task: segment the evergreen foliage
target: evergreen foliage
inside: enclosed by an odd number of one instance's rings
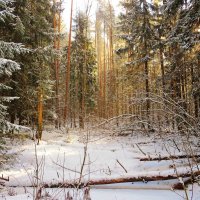
[[[52,94],[53,79],[52,78],[52,68],[53,46],[53,38],[54,36],[52,24],[53,20],[53,10],[51,2],[46,0],[38,2],[34,2],[30,0],[24,1],[15,1],[15,14],[19,16],[16,20],[16,26],[15,31],[13,34],[13,40],[18,41],[31,48],[32,50],[29,56],[22,56],[18,57],[18,62],[21,63],[21,70],[14,75],[14,80],[18,83],[15,87],[15,95],[20,97],[19,101],[14,101],[9,110],[10,116],[13,123],[15,119],[19,119],[19,124],[31,125],[33,126],[37,124],[37,114],[38,92],[40,90],[44,91],[45,104],[48,104],[48,100]],[[47,109],[44,115],[49,115],[51,112]]]
[[[8,96],[8,90],[12,91],[13,89],[14,88],[10,87],[10,82],[12,82],[12,74],[17,71],[20,70],[20,66],[18,62],[16,62],[16,57],[20,54],[26,53],[28,50],[21,44],[13,42],[8,42],[10,41],[6,39],[2,33],[5,33],[5,30],[7,26],[11,24],[15,21],[16,17],[13,13],[14,10],[12,6],[13,6],[13,1],[1,0],[0,3],[0,27],[2,31],[0,37],[0,77],[1,81],[0,86],[0,138],[2,138],[4,133],[11,131],[16,128],[16,126],[8,121],[7,118],[7,114],[8,106],[11,104],[7,104],[19,97]],[[15,24],[14,27],[15,29]]]
[[[183,110],[178,114],[185,119],[188,112],[199,120],[199,108],[200,104],[199,99],[199,73],[199,21],[200,17],[199,8],[199,1],[192,0],[190,1],[156,1],[151,3],[145,0],[129,0],[121,3],[125,11],[120,16],[120,21],[119,25],[122,32],[119,37],[124,43],[117,51],[118,55],[128,56],[128,60],[124,62],[127,68],[122,71],[132,72],[125,75],[126,84],[132,85],[133,94],[133,98],[143,95],[143,100],[140,104],[144,110],[143,102],[146,101],[146,106],[145,110],[149,110],[151,118],[155,118],[155,107],[161,108],[157,105],[148,103],[148,99],[151,100],[150,94],[152,93],[160,95],[164,97],[173,99]],[[182,130],[182,126],[179,120],[175,117],[172,121],[173,127],[175,126],[180,130]],[[141,82],[142,80],[146,82],[146,86],[137,85],[137,82]],[[143,62],[146,69],[142,72],[140,67]],[[143,89],[146,95],[140,93]],[[169,117],[165,115],[165,119]]]
[[[96,84],[96,63],[95,50],[92,43],[91,39],[89,38],[88,25],[88,18],[84,13],[80,12],[77,16],[75,22],[75,26],[74,30],[75,34],[74,40],[72,44],[72,52],[71,59],[72,59],[71,63],[72,67],[71,80],[70,90],[71,94],[71,102],[73,105],[73,112],[78,112],[79,109],[79,115],[85,115],[85,113],[89,114],[93,111],[96,104],[95,100]],[[80,116],[83,117],[85,116]]]

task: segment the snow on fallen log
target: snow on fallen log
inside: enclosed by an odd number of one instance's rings
[[[131,183],[138,182],[142,182],[146,183],[152,181],[161,181],[178,179],[179,177],[186,178],[195,179],[193,178],[200,175],[200,171],[197,171],[192,173],[180,173],[178,178],[176,174],[164,176],[159,175],[157,176],[144,176],[134,177],[130,177],[107,179],[91,180],[87,182],[80,182],[82,183],[74,182],[69,182],[53,184],[44,184],[43,188],[44,187],[49,188],[55,188],[59,187],[60,188],[82,188],[90,186],[96,186],[109,184],[124,183],[133,182]],[[172,189],[183,189],[183,187],[181,187],[179,183],[178,183],[171,186]]]
[[[94,185],[89,187],[92,189],[112,189],[127,190],[125,189],[130,190],[170,190],[173,188],[169,185],[146,185],[148,184],[142,185],[126,185],[110,184],[107,184],[103,185]]]
[[[167,156],[161,157],[163,156],[157,157],[155,157],[151,158],[153,157],[140,158],[140,161],[156,161],[167,160],[178,159],[193,158],[195,159],[200,158],[200,155],[173,155],[171,156]]]

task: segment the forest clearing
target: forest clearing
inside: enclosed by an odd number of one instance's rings
[[[41,0],[37,2],[33,0],[0,0],[0,200],[46,200],[191,200],[200,200],[200,0]]]

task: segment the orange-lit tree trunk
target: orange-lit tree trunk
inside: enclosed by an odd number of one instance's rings
[[[70,69],[71,65],[70,67],[71,51],[71,39],[72,27],[72,23],[73,7],[73,0],[71,0],[71,5],[70,22],[70,26],[68,42],[68,47],[67,58],[66,77],[66,88],[65,99],[64,116],[63,118],[64,122],[64,126],[67,122],[67,119],[69,115],[69,92],[70,76]]]
[[[38,132],[37,136],[38,142],[39,144],[39,139],[40,141],[42,137],[43,121],[43,91],[40,87],[39,89],[38,94]]]
[[[103,105],[104,103],[103,110],[103,117],[106,118],[107,116],[107,112],[106,114],[107,109],[105,108],[107,108],[106,95],[106,81],[107,83],[106,76],[107,72],[106,63],[106,32],[105,19],[104,21],[104,64],[103,66],[104,70],[103,68],[104,73],[103,78]]]

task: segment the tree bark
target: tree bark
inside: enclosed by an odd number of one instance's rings
[[[55,58],[54,62],[55,68],[55,90],[56,98],[55,96],[56,110],[57,117],[55,121],[55,127],[58,128],[60,127],[60,110],[59,93],[59,74],[60,62],[58,58]],[[54,27],[54,33],[57,34],[57,33],[59,34],[58,36],[54,36],[54,49],[59,51],[60,49],[60,42],[61,24],[61,15],[60,10],[62,9],[60,8],[59,7],[59,13],[54,13],[53,25]],[[54,4],[56,7],[56,0],[54,0]],[[61,3],[60,1],[60,6],[61,7]]]
[[[71,65],[70,67],[71,55],[71,41],[72,27],[72,23],[73,7],[73,0],[71,0],[71,5],[70,22],[70,26],[68,42],[68,48],[67,57],[66,76],[66,89],[65,98],[64,115],[63,117],[64,125],[66,125],[68,116],[69,106],[69,91],[70,75],[70,69]]]
[[[38,142],[39,144],[39,139],[40,141],[42,137],[43,121],[43,92],[41,88],[39,88],[38,97],[38,131],[37,136]]]

